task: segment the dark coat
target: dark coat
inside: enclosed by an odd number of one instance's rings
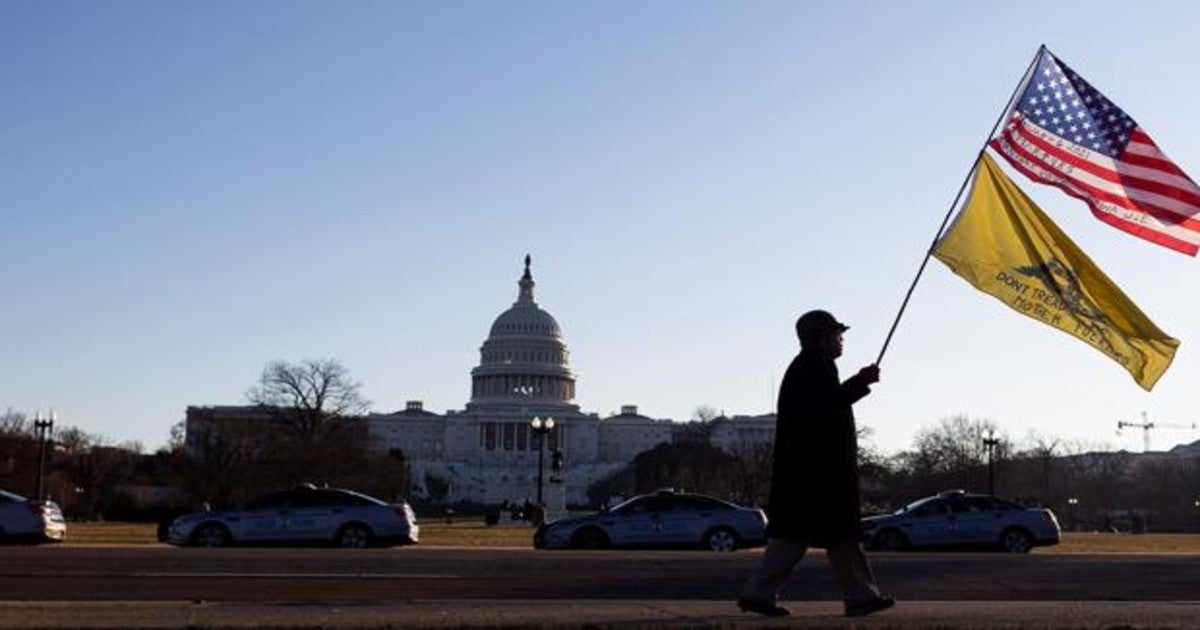
[[[840,383],[834,359],[802,350],[790,365],[782,381],[778,402],[771,492],[768,507],[768,535],[806,541],[812,546],[825,547],[830,542],[859,536],[860,507],[856,428],[851,405],[871,392],[867,384],[857,376]]]

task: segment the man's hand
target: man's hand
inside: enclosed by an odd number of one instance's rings
[[[872,364],[860,369],[857,376],[868,384],[878,383],[880,379],[880,369],[876,364]]]

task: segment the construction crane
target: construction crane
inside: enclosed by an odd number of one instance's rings
[[[1143,430],[1144,452],[1150,452],[1150,430],[1157,428],[1184,429],[1196,430],[1198,426],[1197,423],[1188,424],[1153,422],[1149,421],[1145,412],[1142,412],[1142,422],[1136,422],[1118,421],[1118,433],[1125,428],[1140,428]]]

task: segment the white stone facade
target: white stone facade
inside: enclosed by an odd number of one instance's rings
[[[412,468],[413,493],[418,496],[436,495],[436,488],[426,487],[426,477],[432,477],[448,486],[446,496],[436,498],[449,502],[464,501],[490,503],[536,501],[539,437],[532,432],[529,421],[535,416],[554,418],[555,427],[547,436],[543,454],[543,501],[549,493],[550,484],[563,484],[566,503],[585,503],[588,485],[630,463],[637,454],[671,440],[674,422],[637,415],[635,407],[625,407],[622,414],[604,418],[568,407],[518,403],[509,407],[476,408],[439,415],[422,411],[418,402],[412,402],[406,411],[393,414],[371,414],[368,418],[374,448],[401,451]],[[561,450],[565,466],[559,474],[550,470],[554,450]]]

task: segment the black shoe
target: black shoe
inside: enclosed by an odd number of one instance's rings
[[[791,615],[789,610],[772,602],[760,601],[743,599],[739,599],[737,605],[742,611],[755,613],[770,617],[779,617]]]
[[[891,608],[896,604],[895,598],[878,596],[872,599],[856,603],[851,603],[847,602],[845,605],[845,616],[850,617],[863,616]]]

